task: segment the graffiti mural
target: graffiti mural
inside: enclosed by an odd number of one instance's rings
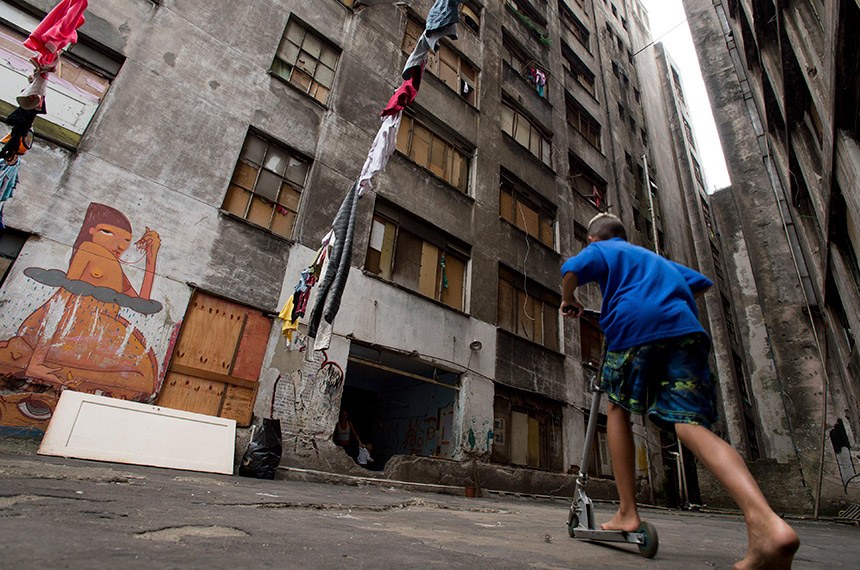
[[[102,204],[90,203],[64,270],[44,263],[57,260],[55,255],[33,255],[35,265],[25,266],[18,279],[6,283],[0,303],[5,303],[0,331],[0,426],[43,430],[61,390],[70,389],[131,400],[148,401],[155,397],[159,380],[159,363],[154,346],[167,346],[174,323],[153,321],[153,316],[163,311],[162,303],[152,298],[161,239],[157,231],[147,227],[135,242],[131,222],[122,212]],[[134,286],[125,268],[144,263],[139,289]],[[156,343],[137,327],[149,323],[149,329],[155,329]],[[34,306],[33,299],[44,298]],[[18,264],[27,263],[23,255]]]

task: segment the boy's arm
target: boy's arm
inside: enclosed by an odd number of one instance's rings
[[[563,315],[578,318],[582,315],[584,308],[575,296],[575,291],[578,286],[578,276],[572,271],[564,273],[562,287],[562,301],[560,309]]]

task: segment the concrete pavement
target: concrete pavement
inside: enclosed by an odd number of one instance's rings
[[[746,537],[742,521],[738,516],[682,513],[648,508],[643,514],[660,530],[660,551],[653,561],[638,556],[635,547],[594,544],[569,539],[565,526],[567,507],[566,502],[504,497],[474,499],[400,490],[391,487],[330,485],[297,481],[260,481],[243,478],[35,456],[0,451],[0,556],[3,568],[269,568],[415,568],[419,567],[486,568],[727,568],[744,553]],[[860,529],[825,523],[792,521],[803,542],[794,568],[857,568],[860,563]],[[599,521],[608,516],[614,507],[598,504]]]

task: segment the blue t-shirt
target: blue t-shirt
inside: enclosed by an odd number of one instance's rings
[[[644,248],[630,244],[620,237],[592,243],[564,263],[561,270],[562,277],[569,272],[575,273],[580,286],[595,281],[599,284],[603,297],[600,324],[605,336],[608,350],[616,351],[694,332],[705,332],[698,320],[698,313],[693,294],[707,289],[713,285],[712,281],[700,273],[664,258]]]

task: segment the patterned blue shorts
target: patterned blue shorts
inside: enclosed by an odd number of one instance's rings
[[[635,414],[645,414],[660,427],[671,430],[674,423],[685,423],[699,425],[710,428],[717,419],[715,379],[709,367],[710,338],[702,332],[670,338],[620,351],[607,351],[601,374],[601,385],[611,402]]]

